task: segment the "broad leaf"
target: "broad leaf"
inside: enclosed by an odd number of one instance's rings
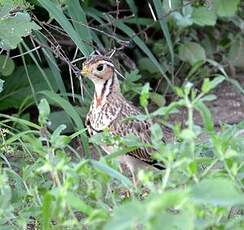
[[[234,16],[238,6],[240,2],[240,0],[214,0],[213,3],[216,9],[217,15],[221,17],[229,17]]]
[[[211,26],[212,26],[216,24],[217,17],[215,12],[211,9],[209,9],[206,7],[197,7],[199,8],[194,8],[192,15],[192,19],[194,23],[199,25],[202,26],[206,26],[204,25]]]
[[[197,203],[206,204],[218,205],[225,206],[230,206],[244,204],[244,195],[239,192],[235,187],[233,183],[233,182],[226,178],[213,178],[211,179],[206,179],[193,186],[191,190],[192,200]]]
[[[15,49],[20,42],[22,41],[22,37],[26,37],[26,36],[30,35],[32,30],[39,30],[40,28],[35,22],[31,22],[31,19],[28,13],[17,12],[14,16],[12,16],[2,17],[0,21],[0,48],[7,49]]]
[[[12,74],[15,68],[15,64],[13,60],[4,55],[0,55],[0,73],[4,76],[8,76]]]
[[[204,61],[206,58],[206,56],[204,48],[198,44],[193,42],[186,42],[188,43],[181,44],[179,48],[179,58],[183,61],[188,62],[192,65],[199,61]]]
[[[243,36],[238,36],[231,44],[231,46],[228,57],[229,61],[235,66],[244,69],[244,41]]]
[[[189,5],[187,5],[182,8],[182,14],[177,11],[176,12],[172,12],[172,16],[173,16],[175,20],[177,25],[180,27],[186,27],[192,25],[193,21],[192,20],[192,7]]]
[[[10,108],[19,108],[23,101],[28,98],[28,102],[32,102],[33,101],[33,97],[29,81],[25,71],[24,66],[20,66],[22,67],[18,67],[12,75],[8,77],[3,78],[4,81],[5,79],[5,85],[3,93],[0,96],[0,106],[1,110],[7,109]],[[27,67],[30,78],[31,84],[32,82],[33,87],[36,92],[42,90],[48,89],[48,85],[47,85],[46,81],[43,81],[43,78],[40,72],[36,66],[32,65],[28,65]],[[57,90],[57,86],[55,80],[52,76],[50,69],[46,68],[42,69],[44,70],[46,74],[54,89],[55,90]]]

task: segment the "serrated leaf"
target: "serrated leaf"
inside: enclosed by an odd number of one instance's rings
[[[4,76],[8,76],[12,74],[15,68],[15,64],[13,60],[9,58],[4,55],[0,55],[0,73]]]
[[[192,18],[193,22],[194,23],[201,26],[212,26],[216,24],[217,16],[214,10],[206,7],[199,7],[197,8],[193,8]]]
[[[179,58],[183,61],[188,62],[192,65],[199,61],[204,61],[206,60],[206,56],[204,48],[200,45],[194,42],[186,42],[188,43],[181,44],[179,48]]]
[[[20,42],[22,41],[22,37],[26,37],[26,36],[30,35],[32,30],[37,30],[42,29],[34,22],[32,22],[30,17],[28,13],[17,12],[14,16],[10,16],[10,15],[7,17],[1,18],[0,23],[0,48],[7,49],[15,49]]]
[[[240,0],[214,0],[213,3],[214,5],[218,16],[223,17],[229,17],[234,16],[238,6],[240,2]]]

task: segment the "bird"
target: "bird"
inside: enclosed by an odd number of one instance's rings
[[[143,121],[135,119],[128,119],[128,118],[142,114],[141,110],[126,99],[122,94],[120,88],[120,83],[118,77],[120,74],[116,68],[111,58],[100,54],[89,56],[82,66],[81,75],[86,78],[92,81],[94,85],[94,95],[85,122],[89,135],[92,136],[105,130],[108,130],[111,135],[114,136],[126,137],[127,135],[132,134],[138,138],[142,143],[149,144],[151,143],[151,133],[150,128],[152,124],[148,121]],[[152,157],[153,153],[155,150],[150,147],[141,147],[126,154],[119,156],[120,167],[125,164],[131,173],[134,185],[138,184],[137,174],[140,169],[145,169],[152,168],[157,170],[161,170],[165,168],[163,164]],[[111,154],[114,150],[114,146],[102,145],[102,149],[108,154]]]

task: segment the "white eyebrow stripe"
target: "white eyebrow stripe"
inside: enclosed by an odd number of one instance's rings
[[[110,62],[105,61],[107,65],[114,68],[115,67],[114,64],[113,64]]]
[[[127,79],[115,68],[114,64],[113,64],[110,62],[105,61],[107,65],[115,69],[113,70],[120,76],[124,79]]]

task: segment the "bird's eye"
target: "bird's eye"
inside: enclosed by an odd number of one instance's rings
[[[102,70],[103,72],[104,66],[103,64],[99,64],[97,67],[97,71],[101,72]]]

